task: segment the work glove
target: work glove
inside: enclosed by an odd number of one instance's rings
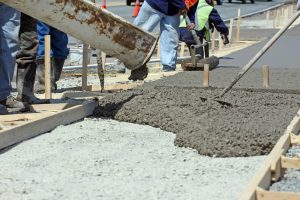
[[[223,41],[224,46],[225,45],[229,43],[229,40],[227,35],[222,34],[221,37]]]

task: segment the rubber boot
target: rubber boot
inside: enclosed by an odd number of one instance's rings
[[[44,62],[45,63],[44,59],[37,59],[37,63],[36,76],[36,83],[34,87],[35,88],[35,92],[39,93],[43,93],[45,90],[44,78],[45,74],[45,66]]]
[[[64,64],[65,60],[64,58],[54,58],[56,57],[52,58],[52,71],[51,71],[53,75],[51,75],[51,84],[54,88],[54,90],[57,90],[57,83],[56,83],[60,78]],[[53,77],[55,78],[52,78]]]
[[[8,112],[5,106],[1,104],[0,105],[0,115],[4,115],[9,113]]]
[[[25,69],[23,68],[18,67],[17,70],[17,74],[16,81],[18,94],[17,99],[28,104],[44,104],[49,103],[51,102],[47,99],[43,99],[43,100],[36,97],[33,92],[34,88],[35,75],[36,71],[36,65],[35,63],[26,67]]]
[[[57,85],[56,83],[59,79],[61,75],[63,67],[65,60],[64,58],[52,58],[51,61],[51,89],[52,91],[56,91],[57,89]],[[35,91],[39,93],[43,93],[45,90],[45,82],[44,78],[45,72],[45,68],[44,59],[38,59],[37,62],[37,72],[36,70],[37,78],[37,82],[35,86]]]

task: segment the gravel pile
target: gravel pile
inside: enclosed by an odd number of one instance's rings
[[[54,199],[58,200],[75,199],[171,199],[183,199],[236,200],[254,174],[264,157],[238,158],[213,158],[201,156],[194,150],[186,148],[179,148],[173,145],[174,134],[151,127],[100,119],[84,119],[86,120],[67,126],[60,126],[51,132],[24,142],[6,151],[2,152],[0,162],[0,199]]]

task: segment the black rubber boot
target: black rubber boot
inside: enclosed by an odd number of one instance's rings
[[[36,76],[36,83],[34,87],[35,88],[35,92],[39,93],[43,93],[45,90],[44,80],[45,70],[44,59],[37,59],[37,63]]]
[[[43,100],[36,97],[33,92],[34,86],[35,77],[36,69],[36,64],[34,63],[25,68],[25,69],[18,67],[17,70],[17,76],[16,81],[18,94],[17,99],[28,104],[44,104],[49,103],[51,102],[47,99],[43,99]]]
[[[52,58],[51,61],[51,89],[52,91],[56,91],[57,89],[57,85],[56,83],[59,79],[61,75],[65,59],[61,58]],[[37,73],[36,71],[37,78],[37,82],[35,86],[35,91],[39,93],[43,93],[45,90],[45,82],[44,78],[45,72],[45,68],[44,59],[38,59],[37,62]]]
[[[60,78],[64,64],[65,60],[64,58],[52,58],[52,63],[51,84],[54,88],[54,90],[57,90],[57,83],[56,83]],[[52,78],[53,77],[55,78]]]
[[[9,113],[8,112],[6,106],[5,106],[1,104],[0,105],[0,115],[4,115]]]

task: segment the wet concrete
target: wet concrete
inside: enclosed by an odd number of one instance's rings
[[[176,134],[175,145],[194,148],[203,155],[222,157],[251,156],[268,154],[293,117],[296,113],[299,107],[300,98],[298,90],[266,90],[256,89],[250,90],[236,89],[226,94],[222,100],[232,103],[234,107],[226,107],[214,101],[200,101],[201,97],[212,97],[220,93],[221,89],[212,88],[208,89],[201,88],[199,82],[201,72],[184,72],[174,76],[150,83],[134,90],[117,94],[107,97],[100,101],[100,105],[95,111],[95,116],[102,117],[110,117],[122,121],[141,124],[151,125]],[[224,87],[224,80],[220,76],[217,80],[221,85],[222,79]],[[283,81],[280,85],[284,85]]]

